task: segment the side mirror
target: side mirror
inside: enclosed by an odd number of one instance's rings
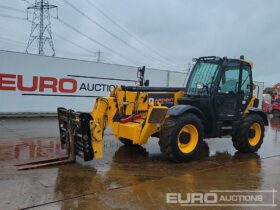
[[[148,87],[150,82],[149,80],[146,80],[144,84],[147,88]]]

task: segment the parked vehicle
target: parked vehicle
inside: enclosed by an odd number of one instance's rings
[[[91,114],[87,113],[76,112],[62,108],[58,108],[58,114],[61,144],[68,149],[68,157],[63,160],[58,160],[21,166],[21,169],[26,169],[65,163],[75,161],[77,155],[81,156],[85,161],[103,157],[103,144],[104,130],[110,126],[116,139],[126,145],[145,145],[151,137],[158,137],[160,149],[163,154],[174,162],[184,162],[189,161],[200,154],[204,139],[227,136],[231,136],[233,145],[240,153],[253,153],[258,151],[262,145],[265,131],[264,126],[268,124],[267,116],[258,107],[259,100],[252,94],[254,86],[252,76],[253,63],[245,61],[243,57],[239,59],[233,59],[210,56],[198,58],[189,78],[186,88],[158,87],[145,87],[141,85],[148,86],[149,81],[143,81],[144,75],[144,69],[140,70],[140,86],[123,86],[115,88],[108,97],[99,97],[96,101]]]

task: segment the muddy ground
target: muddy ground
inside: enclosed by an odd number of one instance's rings
[[[156,138],[152,138],[148,145],[140,146],[126,147],[116,140],[110,132],[106,133],[104,144],[104,158],[100,160],[95,160],[85,163],[80,158],[76,163],[40,169],[25,171],[17,171],[16,164],[56,157],[64,155],[64,151],[60,148],[57,118],[40,118],[36,119],[0,119],[0,209],[125,209],[184,209],[190,207],[174,203],[167,203],[167,193],[179,193],[174,196],[181,195],[182,201],[187,199],[187,193],[207,193],[214,190],[220,194],[244,193],[250,195],[262,194],[262,201],[255,201],[256,207],[249,202],[233,202],[234,206],[226,208],[231,209],[278,209],[279,206],[272,207],[274,193],[274,205],[280,205],[280,119],[270,118],[270,126],[266,128],[264,143],[257,154],[240,154],[234,149],[230,138],[206,140],[200,158],[189,163],[177,164],[168,161],[161,155]],[[214,207],[210,205],[204,209],[225,209],[222,205]],[[192,207],[192,209],[201,209],[201,206]],[[248,203],[252,206],[243,206]],[[236,192],[242,190],[247,192]]]

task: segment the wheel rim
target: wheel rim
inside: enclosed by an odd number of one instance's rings
[[[193,125],[192,124],[188,124],[184,126],[179,133],[177,143],[178,141],[178,146],[181,152],[185,153],[189,153],[193,151],[195,148],[198,142],[198,139],[199,137],[197,128]],[[184,134],[185,134],[186,137],[186,133],[188,137],[187,141],[186,139],[184,140],[180,139],[181,136],[181,139]]]
[[[261,138],[261,126],[260,124],[255,122],[255,124],[254,122],[250,128],[250,129],[254,131],[254,136],[250,138],[249,136],[249,144],[252,146],[256,146],[259,142]]]

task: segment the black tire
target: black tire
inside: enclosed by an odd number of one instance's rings
[[[278,110],[274,110],[272,111],[273,117],[280,117],[280,111]]]
[[[245,117],[241,122],[236,132],[232,137],[233,145],[235,149],[242,153],[253,153],[258,151],[261,146],[263,142],[264,132],[265,131],[264,127],[264,123],[262,117],[258,115],[254,114],[252,114],[245,116]],[[257,132],[250,128],[252,127],[254,123],[258,124],[261,131],[260,130],[260,135],[258,139],[256,144],[254,144],[250,143],[250,135],[252,135],[251,139],[255,137],[256,133]],[[253,130],[254,134],[250,134],[251,130]]]
[[[184,114],[184,115],[176,117],[170,117],[165,120],[160,131],[160,136],[159,145],[162,153],[173,161],[178,162],[186,162],[194,159],[201,151],[204,135],[203,125],[200,119],[196,115],[189,113]],[[182,152],[178,144],[179,140],[179,135],[181,131],[185,126],[195,126],[197,133],[197,141],[195,145],[194,149],[189,152]],[[190,142],[189,141],[183,145],[188,145]],[[192,138],[191,136],[188,138]]]
[[[120,142],[124,144],[125,146],[129,146],[133,145],[133,144],[132,140],[131,140],[124,138],[119,138]]]

